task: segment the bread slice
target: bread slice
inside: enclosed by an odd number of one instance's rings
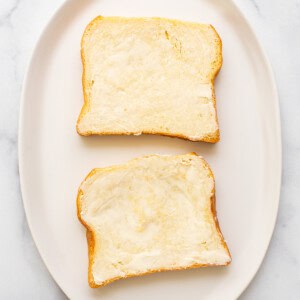
[[[222,46],[220,38],[214,28],[210,25],[200,24],[160,18],[133,18],[111,17],[96,17],[87,27],[83,35],[81,49],[83,65],[83,82],[84,104],[77,122],[77,132],[82,135],[124,135],[157,134],[183,138],[195,141],[204,141],[214,143],[219,140],[219,128],[217,118],[214,88],[214,79],[222,64]]]
[[[215,202],[214,177],[207,163],[200,157],[192,153],[187,155],[169,156],[163,156],[155,155],[134,159],[123,165],[92,170],[83,182],[80,187],[77,199],[78,218],[87,229],[87,237],[89,253],[89,266],[88,279],[91,287],[100,287],[118,279],[164,271],[194,268],[205,266],[219,266],[228,265],[231,261],[231,256],[221,233],[216,216]]]

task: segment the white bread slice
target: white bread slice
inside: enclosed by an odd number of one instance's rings
[[[217,118],[213,81],[222,65],[222,43],[215,29],[210,25],[200,24],[160,18],[133,18],[111,17],[96,17],[87,27],[83,35],[81,47],[83,66],[83,80],[84,104],[77,122],[77,132],[82,135],[122,135],[157,134],[183,138],[195,141],[203,141],[215,143],[219,140],[219,128]]]
[[[193,268],[205,266],[215,266],[228,265],[231,261],[231,256],[221,233],[216,216],[213,174],[205,161],[194,153],[185,155],[171,156],[161,156],[155,155],[134,159],[123,165],[92,170],[83,182],[80,187],[77,199],[78,218],[87,229],[87,236],[89,252],[89,265],[88,280],[91,287],[99,287],[121,278],[137,276],[155,272]]]

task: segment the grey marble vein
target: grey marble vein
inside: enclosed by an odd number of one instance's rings
[[[256,1],[257,0],[250,0],[255,8],[258,14],[262,13],[260,12],[260,8]]]
[[[16,0],[14,1],[10,1],[6,2],[8,6],[9,5],[11,6],[5,7],[4,5],[2,12],[0,16],[1,20],[0,26],[4,24],[5,25],[10,25],[10,18],[11,16],[17,8],[20,2],[20,0]]]

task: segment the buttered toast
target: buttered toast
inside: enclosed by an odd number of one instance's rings
[[[81,49],[83,68],[83,83],[84,103],[77,122],[77,132],[81,135],[122,135],[157,134],[182,138],[194,141],[202,141],[214,143],[219,140],[219,130],[214,89],[214,79],[221,67],[222,61],[222,43],[215,29],[210,25],[159,18],[96,17],[86,28],[82,38]]]
[[[91,287],[100,287],[118,279],[141,275],[168,270],[176,270],[193,268],[205,266],[225,266],[231,262],[231,256],[221,233],[216,216],[214,177],[209,167],[205,161],[194,153],[184,155],[170,156],[163,156],[155,155],[134,159],[123,165],[97,169],[92,170],[80,186],[77,199],[78,218],[87,229],[87,236],[89,252],[89,262],[88,279]]]

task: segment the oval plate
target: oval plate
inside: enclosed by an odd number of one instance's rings
[[[266,252],[274,227],[278,208],[281,171],[281,143],[278,98],[274,81],[268,62],[253,32],[243,16],[231,1],[216,0],[152,1],[130,0],[79,0],[66,2],[57,12],[45,29],[35,49],[24,85],[20,116],[19,157],[22,194],[28,222],[35,242],[44,261],[55,280],[70,299],[78,299],[236,299],[250,282],[258,269]],[[217,106],[222,140],[217,144],[196,143],[159,136],[136,136],[81,137],[76,133],[75,124],[83,102],[81,78],[80,40],[84,29],[91,19],[100,14],[119,16],[158,16],[213,24],[222,38],[224,63],[216,82]],[[92,168],[122,163],[134,157],[155,153],[164,154],[180,154],[192,151],[204,156],[211,166],[216,178],[217,207],[219,220],[233,257],[232,265],[225,268],[208,268],[174,272],[168,272],[119,281],[100,289],[90,289],[87,280],[87,246],[84,229],[76,217],[76,197],[79,184]]]

